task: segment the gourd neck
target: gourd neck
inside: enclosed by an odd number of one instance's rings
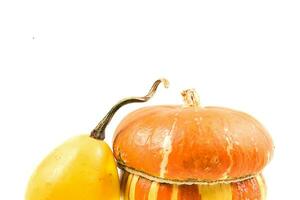
[[[91,137],[96,139],[103,140],[105,139],[105,130],[107,126],[112,119],[115,114],[122,106],[132,103],[139,103],[146,102],[153,97],[153,96],[157,90],[157,89],[161,82],[165,86],[163,87],[168,88],[169,84],[169,81],[166,79],[160,79],[156,81],[155,81],[152,86],[148,93],[145,96],[141,97],[133,97],[125,98],[120,101],[112,107],[109,111],[104,117],[92,131],[90,135]]]

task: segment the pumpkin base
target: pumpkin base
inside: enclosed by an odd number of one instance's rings
[[[121,182],[121,200],[139,200],[143,199],[154,200],[266,200],[266,187],[262,175],[256,175],[255,177],[245,180],[237,182],[231,183],[224,183],[209,185],[201,185],[197,184],[189,185],[183,184],[181,185],[155,182],[140,176],[123,171]]]

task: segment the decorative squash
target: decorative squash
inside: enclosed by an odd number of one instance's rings
[[[26,200],[99,200],[120,200],[119,179],[116,164],[110,147],[102,140],[93,138],[86,134],[87,135],[79,135],[68,140],[51,152],[41,163],[33,174],[28,184],[26,192]]]
[[[201,195],[203,199],[214,199],[213,195],[220,196],[225,188],[231,191],[227,199],[244,200],[263,200],[265,195],[264,188],[265,186],[260,175],[262,170],[272,158],[274,146],[271,137],[265,128],[253,117],[245,113],[231,109],[219,107],[201,107],[195,90],[186,90],[182,92],[185,105],[164,105],[145,107],[137,110],[126,116],[116,129],[113,144],[113,151],[119,167],[126,172],[121,181],[124,187],[121,192],[124,199],[148,199],[153,199],[166,200],[158,191],[162,191],[178,190],[178,195],[171,199],[199,199]],[[180,197],[188,193],[190,197]],[[222,188],[216,191],[218,187]]]

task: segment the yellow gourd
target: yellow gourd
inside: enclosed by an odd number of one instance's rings
[[[29,183],[26,196],[26,200],[119,200],[120,197],[118,175],[113,155],[108,145],[104,141],[95,139],[86,135],[80,135],[67,141],[57,148],[49,155],[45,159],[39,166],[33,175]]]
[[[133,97],[124,99],[117,103],[100,122],[90,135],[80,135],[70,139],[58,147],[44,159],[33,174],[29,181],[25,197],[26,200],[120,200],[120,192],[119,179],[116,164],[110,147],[104,142],[105,134],[105,129],[115,113],[119,108],[126,104],[136,102],[143,102],[147,101],[152,97],[160,83],[163,82],[166,88],[168,83],[164,78],[155,82],[147,95],[143,97]]]

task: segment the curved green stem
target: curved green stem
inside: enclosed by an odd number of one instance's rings
[[[107,126],[116,112],[123,106],[127,104],[134,103],[139,103],[148,101],[155,93],[160,83],[163,83],[165,88],[167,88],[169,84],[168,80],[164,79],[160,79],[156,81],[155,81],[151,88],[147,94],[146,96],[140,97],[132,97],[126,98],[120,101],[111,108],[111,109],[92,131],[90,136],[96,139],[104,140],[105,138],[105,130]]]

